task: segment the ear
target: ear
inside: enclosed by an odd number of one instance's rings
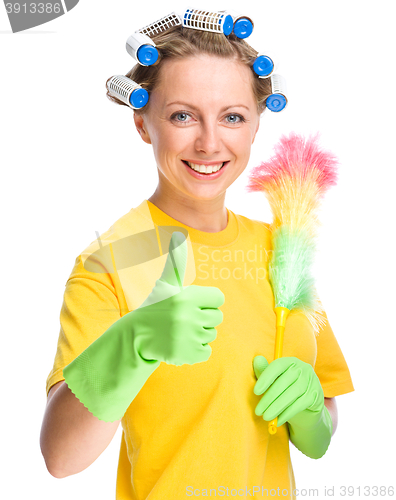
[[[141,115],[134,113],[134,120],[136,128],[143,141],[147,143],[147,144],[151,144],[151,141],[144,122],[144,115]]]

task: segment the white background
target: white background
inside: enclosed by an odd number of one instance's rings
[[[175,10],[180,11],[190,4],[177,1],[150,2],[82,0],[71,12],[47,24],[13,35],[4,8],[0,5],[1,214],[2,256],[2,408],[1,412],[3,471],[2,498],[78,499],[114,499],[121,427],[105,452],[84,472],[61,480],[49,475],[39,448],[39,435],[46,402],[45,381],[52,367],[59,330],[59,316],[65,284],[78,254],[99,234],[156,190],[157,174],[151,147],[143,143],[134,128],[132,110],[112,104],[105,96],[105,81],[114,74],[124,74],[135,64],[125,50],[125,41],[132,32]],[[247,170],[227,192],[226,206],[235,213],[270,222],[270,211],[262,194],[244,192],[248,170],[272,154],[272,148],[282,134],[294,131],[305,134],[321,131],[321,146],[334,152],[341,160],[339,183],[326,196],[320,216],[322,221],[316,275],[319,292],[352,374],[356,392],[338,397],[339,425],[328,452],[321,460],[310,460],[292,447],[291,453],[298,488],[319,488],[319,498],[324,498],[324,487],[335,486],[335,498],[341,498],[340,486],[394,486],[394,337],[395,267],[394,263],[395,167],[395,127],[394,6],[392,1],[337,0],[222,1],[202,1],[192,7],[216,10],[231,8],[253,17],[256,29],[248,41],[257,51],[276,51],[280,62],[278,71],[288,80],[289,106],[280,114],[265,112]]]

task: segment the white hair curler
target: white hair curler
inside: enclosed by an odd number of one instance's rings
[[[171,28],[182,24],[179,15],[174,12],[164,17],[159,20],[148,25],[137,31],[151,37],[154,35],[164,32]]]
[[[274,112],[279,112],[283,110],[286,106],[288,102],[287,97],[287,91],[286,82],[283,76],[278,74],[274,74],[270,76],[271,82],[272,93],[266,100],[266,104],[267,108]]]
[[[148,92],[135,82],[127,77],[122,75],[116,75],[107,80],[106,86],[110,95],[117,98],[133,109],[139,109],[145,106],[149,99]]]
[[[211,32],[222,33],[227,36],[232,32],[234,24],[233,17],[225,11],[217,12],[187,8],[180,16],[183,27],[191,28]]]

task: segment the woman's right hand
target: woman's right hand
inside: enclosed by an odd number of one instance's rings
[[[134,343],[136,350],[143,359],[161,361],[175,365],[192,364],[207,361],[211,354],[212,350],[209,343],[215,340],[217,333],[215,327],[223,321],[223,313],[217,308],[224,304],[225,298],[221,290],[215,287],[208,287],[192,285],[186,287],[182,286],[186,269],[187,257],[187,244],[184,234],[176,231],[172,235],[169,247],[169,253],[162,275],[157,281],[151,293],[139,308],[124,316],[121,321],[128,321],[128,315],[131,314],[131,328],[133,329]]]
[[[216,339],[216,331],[214,327],[222,322],[223,314],[218,309],[224,302],[224,295],[218,288],[193,286],[182,288],[187,259],[187,244],[182,233],[174,232],[171,239],[169,253],[162,275],[156,282],[152,291],[140,307],[126,314],[115,322],[100,336],[63,369],[63,375],[69,388],[91,413],[101,420],[112,422],[120,419],[152,373],[159,367],[161,361],[175,365],[192,364],[207,361],[211,354],[211,347],[207,344]]]

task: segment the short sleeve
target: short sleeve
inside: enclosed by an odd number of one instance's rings
[[[71,362],[94,341],[100,336],[116,321],[121,317],[120,307],[113,282],[110,274],[105,272],[101,273],[93,273],[85,270],[80,255],[76,260],[72,273],[66,283],[60,315],[60,329],[54,363],[46,382],[47,397],[51,387],[58,382],[64,380],[63,373],[63,368]]]
[[[325,324],[320,330],[316,338],[317,346],[317,355],[314,369],[321,383],[324,392],[324,396],[329,398],[355,391],[352,381],[348,366],[328,320],[327,316],[324,312]]]

